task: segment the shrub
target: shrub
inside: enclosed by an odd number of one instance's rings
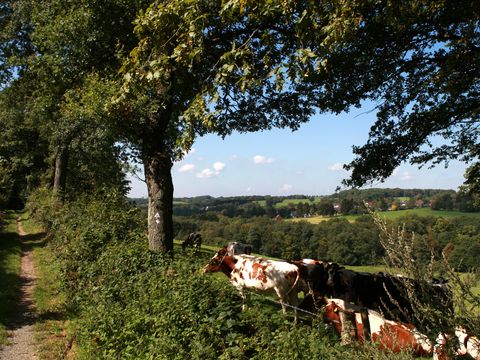
[[[50,221],[51,245],[62,262],[64,287],[67,291],[69,305],[77,317],[75,325],[79,359],[280,359],[343,359],[368,359],[374,356],[364,348],[342,346],[335,335],[320,322],[309,320],[304,324],[295,325],[264,297],[251,297],[249,310],[241,312],[242,302],[235,288],[221,275],[203,275],[202,269],[209,257],[201,252],[194,254],[181,253],[173,260],[148,250],[144,224],[137,210],[130,207],[122,196],[114,191],[102,191],[90,196],[84,196],[55,210]],[[389,359],[390,355],[382,356],[375,359]]]
[[[32,217],[36,222],[42,226],[43,230],[47,231],[51,229],[54,221],[58,216],[58,212],[60,211],[62,206],[61,202],[56,194],[52,190],[45,188],[39,188],[32,192],[27,200],[26,207]]]

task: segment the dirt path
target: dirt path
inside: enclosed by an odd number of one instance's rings
[[[18,233],[21,238],[22,244],[21,272],[20,277],[21,284],[20,288],[21,294],[20,302],[18,308],[18,314],[15,322],[9,325],[9,329],[11,333],[9,340],[11,344],[0,350],[0,360],[27,360],[38,359],[35,353],[33,326],[36,319],[36,315],[33,302],[33,290],[35,285],[36,277],[33,255],[31,247],[23,242],[22,240],[27,234],[23,229],[20,220],[17,220],[17,229]]]

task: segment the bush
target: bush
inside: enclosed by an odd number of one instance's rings
[[[48,231],[52,228],[54,220],[58,217],[58,214],[61,209],[62,204],[59,198],[52,190],[45,188],[39,188],[30,194],[26,204],[26,208],[29,212],[31,217],[35,219],[36,222],[42,226],[43,230]]]
[[[178,254],[174,260],[148,250],[144,224],[138,211],[128,205],[124,197],[114,191],[101,191],[92,196],[84,196],[51,212],[50,224],[51,244],[62,264],[64,286],[67,291],[69,305],[76,317],[77,354],[79,359],[221,359],[338,359],[372,359],[372,352],[366,352],[364,347],[343,347],[331,330],[311,319],[305,324],[295,325],[283,316],[279,308],[273,305],[263,296],[249,299],[250,310],[241,312],[242,302],[235,288],[229,284],[223,276],[203,275],[202,268],[208,260],[208,255],[201,252],[194,255]],[[389,355],[374,358],[389,359]]]

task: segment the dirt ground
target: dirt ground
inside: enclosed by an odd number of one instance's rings
[[[33,303],[33,290],[35,286],[36,278],[35,266],[31,247],[30,247],[22,241],[21,275],[20,273],[21,284],[20,288],[21,296],[18,306],[18,314],[14,322],[8,325],[8,329],[11,335],[9,338],[10,344],[0,350],[0,360],[28,360],[37,359],[35,348],[35,344],[33,328],[36,318],[36,314]],[[17,219],[17,230],[21,240],[27,235],[23,229],[21,222]]]

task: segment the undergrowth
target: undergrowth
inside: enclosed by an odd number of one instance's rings
[[[296,325],[282,314],[279,308],[260,300],[250,299],[248,311],[241,312],[242,302],[236,290],[224,278],[203,274],[202,269],[212,254],[176,251],[175,261],[148,251],[144,223],[138,211],[130,207],[122,196],[114,192],[100,192],[68,203],[49,214],[49,246],[55,255],[61,280],[58,290],[67,294],[61,306],[69,310],[69,316],[76,320],[69,339],[75,339],[75,356],[79,359],[262,359],[412,359],[409,353],[395,355],[377,351],[375,345],[342,345],[332,330],[315,318]],[[44,201],[40,195],[36,200],[36,207]],[[36,211],[42,216],[46,212]]]

